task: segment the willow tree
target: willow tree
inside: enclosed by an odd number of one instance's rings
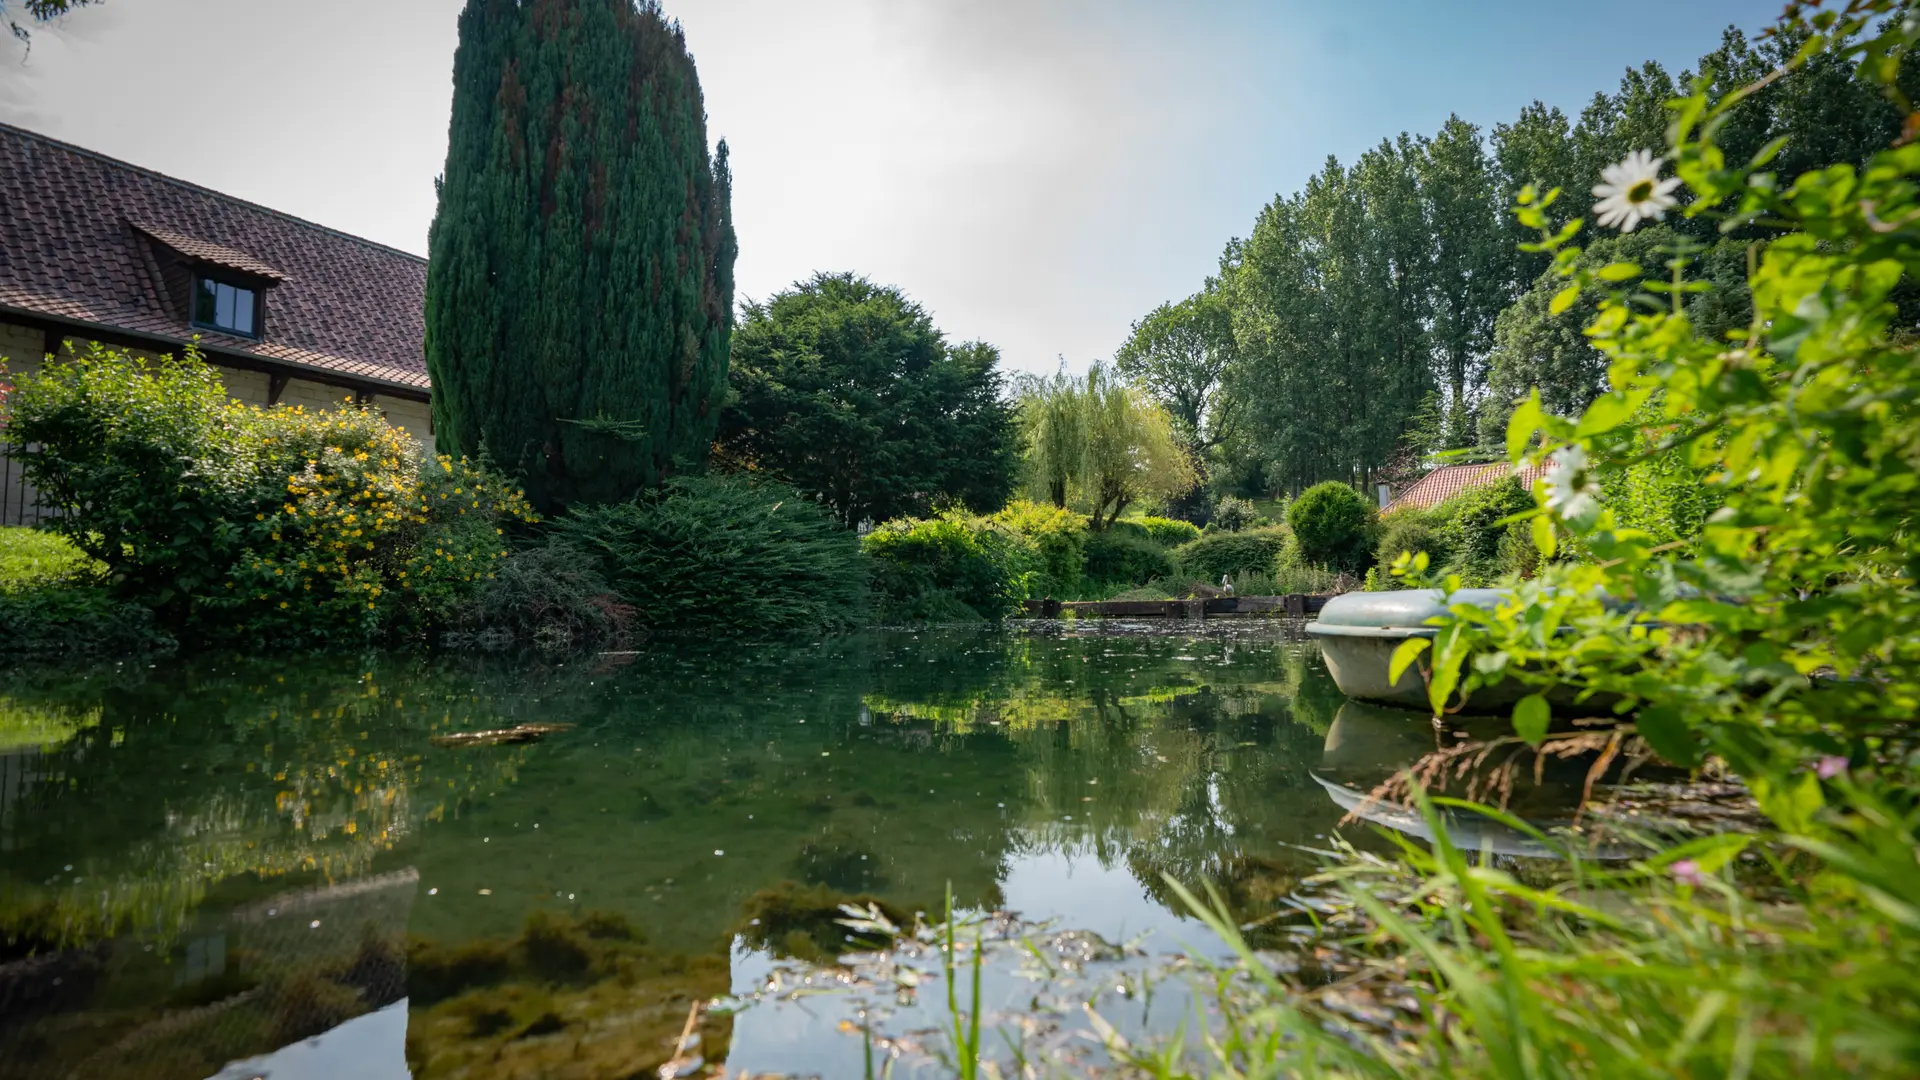
[[[1161,502],[1182,496],[1196,485],[1196,475],[1167,410],[1138,388],[1116,377],[1110,367],[1096,362],[1083,379],[1060,373],[1049,379],[1030,379],[1022,388],[1020,410],[1028,447],[1028,479],[1036,495],[1089,514],[1092,529],[1106,529],[1130,506],[1142,501]]]
[[[449,151],[432,230],[426,300],[426,346],[437,438],[443,448],[490,457],[523,477],[536,504],[552,511],[571,503],[623,501],[688,462],[703,460],[725,400],[735,257],[725,142],[709,157],[701,90],[682,32],[651,0],[469,0],[459,19]]]

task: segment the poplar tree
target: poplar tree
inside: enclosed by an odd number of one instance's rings
[[[626,500],[684,465],[703,461],[725,399],[736,245],[730,217],[725,143],[709,156],[701,91],[682,31],[649,0],[469,0],[460,17],[448,157],[432,231],[426,301],[426,349],[438,445],[465,454],[485,453],[524,479],[531,499],[543,509]]]

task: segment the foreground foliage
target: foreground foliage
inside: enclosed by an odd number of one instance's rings
[[[1920,955],[1920,746],[1913,723],[1920,706],[1920,539],[1911,527],[1920,508],[1920,352],[1896,327],[1895,289],[1920,269],[1920,145],[1896,145],[1861,168],[1841,164],[1782,179],[1765,170],[1781,146],[1735,157],[1720,137],[1736,129],[1741,101],[1775,78],[1715,98],[1707,82],[1674,103],[1670,158],[1689,192],[1688,221],[1732,230],[1762,220],[1781,235],[1752,249],[1753,320],[1728,340],[1701,336],[1683,301],[1696,290],[1681,259],[1655,273],[1626,262],[1588,270],[1528,191],[1520,215],[1571,280],[1555,303],[1568,306],[1585,290],[1605,293],[1588,333],[1610,362],[1609,384],[1576,421],[1551,416],[1536,393],[1513,416],[1506,437],[1515,462],[1548,461],[1529,529],[1543,555],[1572,540],[1590,559],[1549,565],[1493,612],[1461,605],[1395,655],[1396,672],[1418,662],[1435,707],[1511,678],[1532,690],[1511,712],[1515,735],[1539,746],[1555,710],[1573,694],[1606,694],[1633,724],[1603,738],[1614,753],[1633,735],[1669,762],[1736,773],[1772,823],[1765,832],[1706,837],[1606,870],[1574,860],[1545,888],[1454,845],[1423,798],[1433,850],[1405,842],[1396,862],[1352,861],[1334,874],[1357,932],[1379,955],[1373,975],[1408,1020],[1390,1033],[1354,1007],[1359,979],[1330,992],[1288,986],[1249,951],[1217,987],[1229,1030],[1206,1049],[1213,1070],[1230,1075],[1423,1076],[1912,1075],[1920,1064],[1920,1000],[1907,973]],[[1787,68],[1846,61],[1875,83],[1893,84],[1920,29],[1891,3],[1858,0],[1839,12],[1788,11],[1781,38],[1802,43]],[[1655,455],[1672,455],[1705,472],[1719,502],[1695,544],[1676,544],[1625,524],[1594,474]],[[1140,1060],[1152,1074],[1187,1075],[1177,1055]],[[1402,557],[1397,571],[1419,580],[1430,561]],[[1239,943],[1237,928],[1214,914],[1215,930]]]

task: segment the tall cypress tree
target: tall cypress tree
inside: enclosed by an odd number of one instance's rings
[[[553,511],[575,502],[619,502],[674,471],[677,461],[704,459],[726,395],[735,254],[725,143],[709,157],[701,90],[681,29],[664,18],[656,0],[469,0],[460,17],[449,150],[432,231],[426,301],[426,347],[439,445],[470,455],[485,450],[499,464],[522,475],[535,504]]]

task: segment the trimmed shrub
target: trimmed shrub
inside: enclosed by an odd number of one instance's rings
[[[1201,529],[1189,521],[1155,516],[1143,516],[1135,522],[1144,532],[1148,540],[1164,548],[1174,548],[1201,538]]]
[[[1256,514],[1255,506],[1250,500],[1234,496],[1224,496],[1217,500],[1214,506],[1210,524],[1217,529],[1232,532],[1252,527]]]
[[[1073,595],[1081,585],[1085,560],[1085,544],[1088,533],[1088,516],[1070,510],[1017,499],[992,517],[992,521],[1017,537],[1027,556],[1033,576],[1028,586],[1030,596],[1061,598]]]
[[[1234,577],[1245,574],[1272,575],[1287,538],[1287,530],[1276,528],[1233,532],[1215,531],[1179,548],[1174,553],[1184,574],[1216,586],[1223,577]]]
[[[1152,580],[1171,578],[1176,572],[1176,564],[1167,551],[1151,541],[1136,535],[1131,536],[1114,530],[1089,533],[1085,546],[1086,561],[1085,576],[1090,581],[1107,585],[1119,584],[1142,585]]]
[[[772,637],[846,630],[866,622],[869,613],[868,568],[855,535],[839,526],[823,506],[785,485],[753,482],[738,476],[676,477],[631,503],[578,508],[550,524],[554,539],[587,554],[621,601],[631,606],[636,625],[658,635]]]
[[[863,539],[862,548],[874,561],[874,576],[880,597],[881,619],[887,622],[997,621],[1016,612],[1027,596],[1030,559],[1012,533],[987,519],[955,513],[929,519],[903,518],[881,524]]]
[[[1300,558],[1308,564],[1324,566],[1335,571],[1358,575],[1372,559],[1378,521],[1375,509],[1367,499],[1349,486],[1335,481],[1327,481],[1307,489],[1289,508],[1288,521]]]

